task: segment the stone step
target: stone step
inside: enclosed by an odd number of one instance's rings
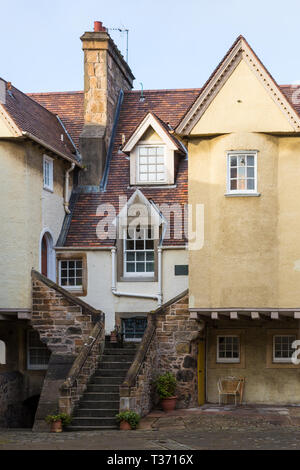
[[[98,401],[115,401],[119,400],[119,393],[110,393],[92,392],[85,392],[83,396],[82,401],[89,401],[93,400]]]
[[[105,378],[112,377],[121,377],[125,378],[127,371],[126,369],[112,369],[114,370],[106,369],[97,369],[94,374],[93,379],[96,377],[107,377]]]
[[[100,365],[102,363],[121,362],[133,363],[132,362],[135,356],[133,355],[131,356],[127,354],[125,355],[108,355],[104,354],[101,359]]]
[[[119,385],[93,384],[88,384],[87,387],[87,392],[100,392],[109,394],[110,393],[119,393]]]
[[[136,350],[139,346],[140,342],[136,342],[132,343],[128,342],[123,342],[123,344],[117,343],[111,343],[108,341],[106,341],[105,344],[105,350],[108,349],[115,349],[132,350]]]
[[[69,426],[65,428],[65,431],[70,432],[92,431],[111,430],[118,429],[119,427],[117,424],[116,425],[106,426]]]
[[[131,348],[105,348],[104,350],[104,354],[107,355],[127,355],[132,356],[134,357],[136,353],[136,349]]]
[[[117,413],[119,409],[119,400],[114,401],[110,400],[103,401],[99,400],[84,400],[80,401],[78,410],[82,408],[87,409],[114,409]]]
[[[101,362],[97,370],[110,369],[108,370],[115,369],[123,369],[128,370],[131,365],[132,362]]]
[[[95,409],[91,408],[79,408],[81,409],[77,409],[74,415],[74,419],[77,417],[83,417],[88,418],[93,417],[97,418],[100,417],[108,417],[115,418],[116,415],[119,411],[119,409],[112,409],[108,408],[104,409],[99,408]]]
[[[115,417],[87,417],[89,418],[83,417],[74,417],[72,420],[72,426],[115,426],[117,425],[117,421]]]
[[[124,380],[124,377],[95,377],[95,376],[91,378],[90,384],[109,385],[118,385],[118,386],[122,384]]]

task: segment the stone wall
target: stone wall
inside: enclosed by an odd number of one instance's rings
[[[33,270],[32,275],[32,327],[38,331],[41,341],[45,343],[52,353],[48,366],[35,419],[34,430],[39,431],[46,431],[48,427],[44,420],[46,415],[56,412],[59,407],[60,387],[66,379],[75,360],[85,344],[89,342],[89,336],[94,327],[95,323],[103,318],[103,313],[94,309],[56,284]]]
[[[151,327],[151,321],[155,326],[155,331],[147,347],[147,351],[138,371],[132,386],[126,388],[126,380],[133,381],[129,373],[120,389],[121,406],[124,410],[126,402],[129,408],[134,409],[143,416],[148,413],[151,409],[159,404],[159,399],[154,390],[153,382],[158,375],[167,371],[173,372],[177,380],[177,408],[185,408],[197,406],[198,402],[197,363],[197,341],[201,335],[201,324],[195,320],[189,319],[188,300],[188,295],[185,291],[184,295],[176,297],[156,311],[148,314],[148,325],[145,336]],[[140,347],[144,347],[143,342]]]

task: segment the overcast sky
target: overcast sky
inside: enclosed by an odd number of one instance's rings
[[[134,85],[138,90],[142,81],[144,89],[201,87],[239,34],[243,34],[262,61],[280,85],[300,81],[299,27],[300,7],[299,0],[199,0],[10,0],[0,0],[0,36],[1,40],[0,59],[0,76],[25,92],[81,90],[83,86],[83,54],[79,37],[86,31],[92,31],[94,20],[102,21],[106,27],[129,29],[129,64],[136,78]],[[125,33],[110,32],[125,57]]]

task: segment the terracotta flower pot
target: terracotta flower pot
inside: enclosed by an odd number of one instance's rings
[[[55,421],[51,423],[50,433],[51,432],[62,432],[62,422],[60,419],[59,421]]]
[[[126,421],[121,421],[120,424],[120,430],[131,430],[131,428],[130,424]]]
[[[177,397],[175,396],[171,397],[165,398],[161,400],[163,411],[168,412],[172,411],[175,409]]]

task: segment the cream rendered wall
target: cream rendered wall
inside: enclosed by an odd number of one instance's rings
[[[294,132],[291,125],[277,103],[273,99],[262,84],[250,69],[247,63],[242,60],[225,83],[210,105],[192,131],[190,135],[239,132]]]
[[[1,220],[0,235],[1,244],[0,263],[0,308],[31,308],[31,283],[30,272],[32,268],[39,270],[40,235],[44,227],[43,222],[43,210],[50,209],[50,215],[44,218],[44,223],[54,234],[58,234],[58,226],[62,224],[64,214],[59,208],[56,192],[62,195],[62,171],[57,174],[56,167],[64,164],[58,160],[54,160],[54,193],[45,196],[43,189],[43,164],[42,151],[28,143],[17,143],[0,141],[1,170],[0,179],[1,196],[0,213]],[[44,196],[48,200],[45,204],[43,200]]]
[[[190,251],[190,307],[272,307],[278,304],[278,274],[277,269],[278,249],[277,228],[279,207],[277,190],[278,138],[258,133],[240,133],[217,137],[209,140],[203,139],[196,140],[189,144],[189,202],[194,206],[198,203],[204,204],[204,247],[200,250]],[[225,197],[226,187],[227,168],[226,151],[231,150],[259,150],[257,158],[258,174],[258,187],[259,197]]]
[[[158,307],[158,301],[149,299],[125,297],[118,297],[112,294],[111,287],[112,274],[111,269],[111,252],[102,250],[94,251],[87,251],[88,280],[87,295],[80,298],[95,308],[102,310],[105,314],[106,333],[108,334],[114,327],[115,323],[115,312],[135,315],[135,313],[146,313]],[[188,276],[174,276],[174,264],[188,264],[187,260],[188,256],[187,250],[173,249],[171,250],[163,250],[162,262],[163,276],[163,302],[166,302],[186,289],[188,284]],[[117,290],[130,293],[153,294],[158,295],[158,282],[117,282]]]
[[[204,247],[200,250],[190,251],[190,307],[257,307],[300,307],[300,301],[300,197],[300,138],[296,135],[287,137],[274,132],[292,132],[291,126],[283,113],[246,64],[242,60],[194,128],[188,145],[189,155],[189,204],[204,204]],[[258,197],[225,197],[227,173],[226,153],[231,150],[257,150]]]

